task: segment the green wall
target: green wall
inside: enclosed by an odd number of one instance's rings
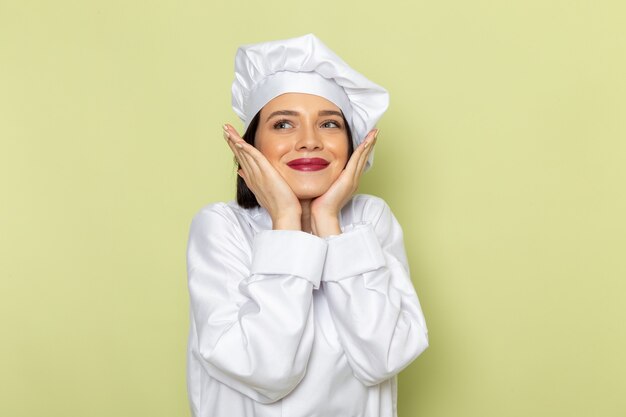
[[[374,167],[363,179],[361,191],[385,197],[403,225],[411,267],[430,330],[431,347],[400,376],[400,417],[626,416],[626,219],[626,3],[619,1],[389,1],[385,2],[187,1],[0,1],[0,415],[62,417],[188,416],[184,373],[188,312],[185,264],[187,229],[194,212],[209,202],[233,199],[233,159],[221,136],[221,123],[240,125],[229,104],[235,50],[239,44],[315,33],[354,67],[391,91],[391,106],[381,122]]]

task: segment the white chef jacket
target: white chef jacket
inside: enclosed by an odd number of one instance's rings
[[[396,417],[396,375],[428,346],[427,328],[417,295],[410,280],[401,227],[384,201],[374,196],[356,195],[340,212],[342,234],[325,238],[299,231],[273,230],[268,212],[264,208],[243,209],[234,202],[212,204],[202,208],[192,221],[187,253],[190,300],[190,325],[187,378],[190,403],[194,417]]]

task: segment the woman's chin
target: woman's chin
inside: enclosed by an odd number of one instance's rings
[[[311,200],[316,198],[322,195],[331,187],[326,186],[324,187],[299,187],[293,190],[296,196],[299,200]]]

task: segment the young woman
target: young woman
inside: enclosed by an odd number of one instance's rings
[[[362,173],[371,163],[378,130],[373,127],[389,104],[387,92],[350,68],[312,34],[297,38],[245,46],[238,49],[232,106],[245,123],[243,139],[231,125],[224,125],[224,138],[238,161],[237,202],[211,204],[203,208],[192,220],[188,248],[188,270],[191,316],[188,356],[188,389],[194,417],[396,417],[396,375],[428,346],[427,329],[416,293],[411,283],[400,226],[383,200],[369,195],[354,195]]]

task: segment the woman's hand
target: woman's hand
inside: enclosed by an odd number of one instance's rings
[[[282,177],[267,160],[264,155],[253,146],[244,141],[232,126],[224,124],[224,136],[229,146],[233,152],[240,166],[238,173],[244,180],[249,189],[253,192],[259,204],[267,210],[272,220],[273,230],[301,230],[301,214],[302,210],[299,200]]]
[[[379,129],[374,129],[368,133],[365,139],[354,151],[345,168],[337,179],[325,193],[312,201],[311,206],[311,225],[313,233],[320,237],[341,234],[339,219],[339,213],[343,206],[347,203],[358,188],[360,178],[365,168],[369,156],[375,144]]]

